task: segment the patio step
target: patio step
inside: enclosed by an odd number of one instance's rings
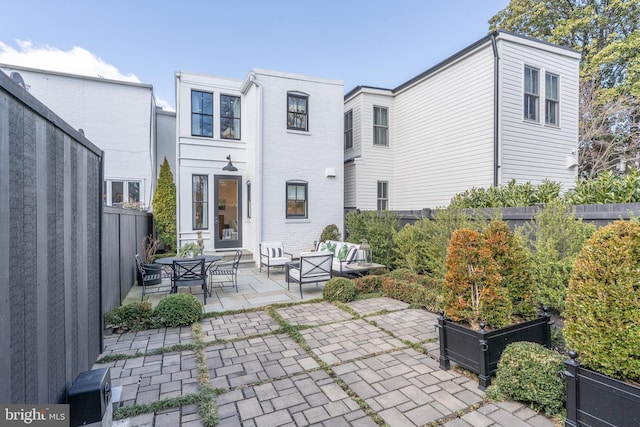
[[[253,258],[253,254],[250,250],[242,249],[242,255],[240,259],[239,268],[253,268],[257,266]],[[224,251],[220,250],[220,251],[205,252],[208,254],[223,256],[221,261],[225,261],[232,260],[235,252],[229,251]]]

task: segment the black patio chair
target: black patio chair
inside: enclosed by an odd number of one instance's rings
[[[303,252],[300,256],[299,262],[291,262],[287,264],[287,285],[289,290],[290,282],[295,282],[299,284],[300,288],[300,293],[301,299],[303,298],[302,285],[308,283],[316,283],[316,287],[319,282],[326,282],[332,278],[332,266],[333,254],[327,250],[322,252]]]
[[[146,287],[152,285],[150,281],[151,282],[158,281],[156,280],[161,280],[163,276],[162,273],[149,273],[145,268],[141,258],[140,254],[135,254],[135,259],[138,271],[143,282],[139,284],[142,286],[142,293],[141,302],[144,298],[145,292]],[[157,286],[157,282],[153,284],[154,286]]]
[[[203,289],[204,299],[204,303],[206,306],[206,299],[208,291],[206,281],[206,273],[204,259],[185,260],[173,260],[172,293],[176,293],[178,288],[183,286],[188,287],[199,286]]]
[[[209,270],[209,278],[210,284],[219,283],[221,287],[225,287],[224,283],[231,283],[230,287],[235,287],[237,293],[238,292],[237,277],[237,273],[242,252],[241,250],[233,250],[234,254],[233,259],[218,263],[214,263]]]

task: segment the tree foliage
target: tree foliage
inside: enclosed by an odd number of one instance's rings
[[[511,0],[509,5],[489,20],[491,30],[502,29],[529,36],[574,49],[580,52],[582,57],[580,72],[579,166],[581,177],[593,177],[605,170],[634,167],[640,143],[639,125],[640,121],[640,0]]]
[[[176,229],[176,188],[167,158],[165,157],[161,166],[155,193],[153,199],[153,212],[155,225],[160,242],[164,245],[166,249],[174,248],[177,240]]]

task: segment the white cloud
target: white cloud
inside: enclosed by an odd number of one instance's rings
[[[17,49],[0,41],[0,63],[74,74],[131,82],[141,83],[140,79],[133,74],[123,74],[116,67],[105,62],[94,54],[83,48],[75,46],[67,51],[45,45],[36,47],[29,41],[16,40]]]
[[[100,77],[113,80],[142,83],[135,74],[122,74],[117,67],[107,63],[91,52],[83,48],[75,46],[69,50],[64,50],[46,45],[42,46],[35,46],[29,41],[16,40],[17,49],[0,41],[0,63],[59,72],[95,77]],[[156,105],[166,110],[175,111],[170,103],[156,95]]]

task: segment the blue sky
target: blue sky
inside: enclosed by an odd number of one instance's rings
[[[0,62],[46,69],[135,81],[152,84],[160,105],[174,107],[174,72],[182,70],[242,79],[254,67],[343,80],[346,92],[359,85],[393,88],[450,56],[487,34],[489,18],[508,5],[509,0],[397,0],[393,1],[369,0],[253,0],[165,1],[131,0],[91,1],[19,0],[6,7],[0,30]]]

